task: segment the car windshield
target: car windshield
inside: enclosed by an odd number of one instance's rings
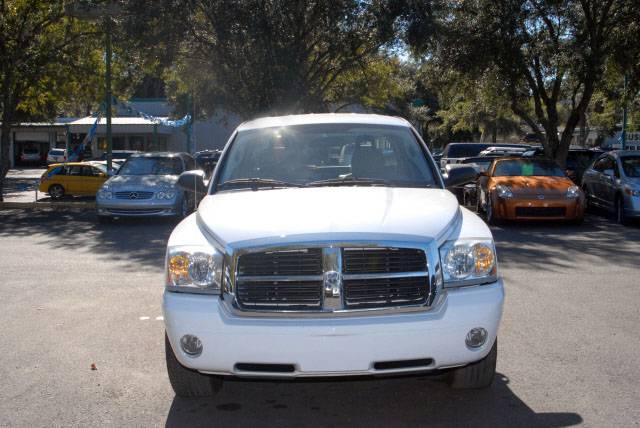
[[[177,157],[132,157],[127,160],[118,171],[118,175],[177,175],[183,172],[181,159]]]
[[[106,174],[107,170],[106,165],[100,164],[93,164],[94,167],[98,169],[102,172]]]
[[[22,151],[26,154],[38,154],[39,152],[39,150],[35,148],[26,148]]]
[[[497,163],[494,170],[493,176],[546,176],[563,177],[566,175],[559,166],[551,161],[537,160],[518,159],[516,160],[502,160]]]
[[[64,154],[64,150],[51,150],[50,153],[51,155],[55,155],[57,156],[62,155]]]
[[[640,156],[626,156],[621,158],[622,168],[624,173],[628,177],[640,177]]]
[[[266,128],[239,132],[225,158],[217,185],[218,190],[263,186],[270,187],[303,186],[375,185],[404,187],[428,187],[436,184],[436,178],[419,143],[407,127],[358,124],[311,124],[274,128]]]

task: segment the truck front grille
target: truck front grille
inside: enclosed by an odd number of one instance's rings
[[[238,275],[245,276],[277,276],[322,275],[322,248],[307,249],[286,251],[274,251],[244,254],[238,261]]]
[[[392,273],[422,271],[426,270],[426,259],[424,251],[418,249],[400,248],[372,248],[343,248],[343,273],[348,274],[371,273]]]
[[[251,281],[242,281],[238,283],[236,297],[243,308],[249,309],[272,310],[294,310],[299,311],[320,310],[322,302],[322,292],[323,286],[322,281],[290,281],[286,282],[274,281],[253,280]]]
[[[345,246],[341,248],[330,247],[264,251],[243,253],[237,257],[232,289],[237,307],[241,310],[321,312],[330,312],[369,309],[390,309],[411,306],[430,306],[434,299],[436,291],[430,282],[427,258],[424,249],[414,248]]]
[[[344,284],[344,298],[346,309],[352,309],[413,305],[426,303],[429,295],[428,278],[425,276],[421,277],[384,278],[363,280],[361,279],[345,279]]]

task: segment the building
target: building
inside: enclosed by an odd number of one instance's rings
[[[186,130],[164,125],[150,118],[166,119],[172,115],[172,107],[164,99],[133,99],[126,103],[119,103],[114,108],[112,120],[112,138],[113,150],[164,151],[178,151],[193,152],[206,149],[222,149],[240,120],[237,116],[220,113],[205,121],[196,121],[193,125],[190,148]],[[92,115],[82,118],[59,118],[50,123],[21,123],[11,128],[10,145],[10,157],[12,161],[12,167],[21,163],[20,156],[25,149],[37,149],[42,163],[46,163],[46,155],[51,148],[66,148],[68,143],[72,149],[82,142],[96,120]],[[102,117],[99,122],[96,133],[85,152],[88,157],[100,157],[106,150],[106,118]]]

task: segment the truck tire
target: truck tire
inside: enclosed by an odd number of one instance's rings
[[[450,375],[449,382],[451,387],[455,389],[479,389],[489,387],[492,383],[495,375],[497,358],[497,337],[488,355],[481,360],[463,367],[453,370]]]
[[[180,397],[206,397],[215,395],[222,388],[222,379],[219,377],[202,374],[197,371],[186,368],[177,360],[167,336],[165,332],[165,349],[167,370],[170,383],[176,395]]]

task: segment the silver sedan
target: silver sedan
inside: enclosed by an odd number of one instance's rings
[[[122,166],[115,175],[105,182],[97,194],[96,201],[98,218],[103,223],[114,217],[145,217],[152,216],[163,217],[170,216],[181,218],[189,214],[193,207],[193,200],[188,193],[178,188],[177,183],[179,175],[184,171],[194,169],[194,159],[186,153],[174,153],[152,152],[132,155]]]
[[[602,155],[585,171],[582,182],[582,188],[585,193],[588,205],[599,207],[612,213],[614,220],[620,223],[624,223],[633,218],[640,218],[640,152],[630,151],[612,151]]]

